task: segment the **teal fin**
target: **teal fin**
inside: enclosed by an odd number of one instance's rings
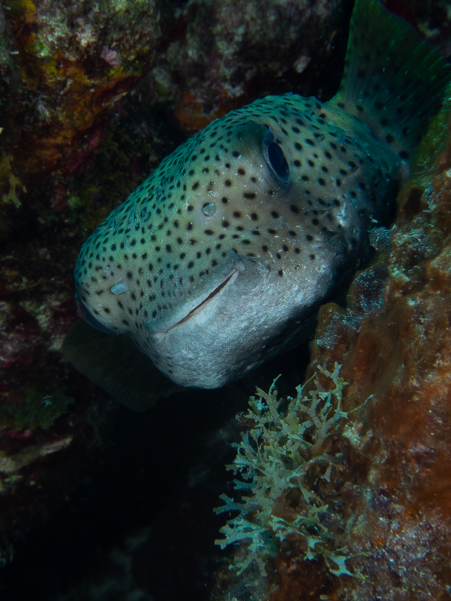
[[[421,41],[417,33],[409,23],[391,13],[377,0],[356,0],[352,17],[344,73],[338,94],[330,102],[368,122],[380,139],[385,140],[402,159],[410,161],[431,117],[439,110],[451,78],[451,66],[425,42]]]
[[[63,343],[63,353],[75,368],[126,406],[137,411],[143,411],[156,403],[156,401],[182,389],[167,378],[157,369],[149,358],[140,352],[132,340],[126,335],[118,335],[108,334],[95,329],[81,319],[72,329],[66,337]]]

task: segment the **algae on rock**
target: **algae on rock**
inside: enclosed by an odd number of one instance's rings
[[[325,390],[315,374],[304,386],[298,386],[296,398],[279,399],[275,380],[267,394],[257,387],[258,397],[250,397],[250,408],[244,418],[253,424],[252,428],[242,434],[242,442],[235,444],[237,455],[233,464],[227,466],[235,475],[239,474],[246,481],[234,479],[235,489],[246,493],[238,502],[224,494],[220,497],[226,505],[215,509],[216,513],[239,511],[238,515],[230,520],[221,530],[225,538],[215,542],[223,548],[233,543],[248,543],[243,560],[236,561],[234,566],[242,573],[255,560],[263,575],[266,561],[280,551],[282,543],[289,538],[301,543],[301,559],[323,558],[330,572],[336,575],[355,575],[347,569],[346,562],[351,555],[340,543],[340,534],[346,530],[347,524],[340,516],[332,515],[333,511],[325,501],[317,484],[320,479],[330,482],[331,472],[337,460],[328,442],[348,417],[348,413],[342,410],[343,389],[348,384],[339,376],[340,366],[336,363],[333,373],[319,366],[319,371],[330,381],[331,390]],[[304,390],[311,382],[317,387],[305,394]]]

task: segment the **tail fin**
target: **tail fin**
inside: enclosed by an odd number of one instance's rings
[[[393,150],[404,160],[411,159],[431,116],[439,109],[451,79],[451,66],[422,40],[409,23],[391,13],[377,0],[356,0],[351,22],[344,74],[338,94],[330,101],[369,123],[377,135],[388,142]]]

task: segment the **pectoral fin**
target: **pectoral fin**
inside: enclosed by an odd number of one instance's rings
[[[126,335],[112,335],[94,329],[81,319],[72,329],[66,337],[63,344],[63,353],[76,369],[110,394],[117,400],[126,406],[137,411],[142,411],[154,405],[159,399],[167,397],[177,391],[183,389],[167,378],[159,371],[148,357],[141,353],[132,340]]]

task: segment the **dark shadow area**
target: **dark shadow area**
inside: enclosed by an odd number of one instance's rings
[[[225,554],[213,541],[221,537],[219,530],[230,517],[225,514],[216,516],[211,509],[222,504],[219,495],[225,493],[231,496],[233,475],[224,467],[236,457],[230,442],[240,439],[235,415],[246,410],[249,395],[254,393],[256,385],[267,389],[278,373],[287,374],[279,381],[281,393],[294,393],[294,386],[301,382],[308,357],[308,348],[306,344],[267,363],[248,377],[223,389],[210,391],[190,390],[159,402],[155,408],[141,414],[121,407],[111,413],[110,421],[98,432],[103,446],[93,458],[81,484],[69,500],[27,533],[23,541],[16,544],[14,561],[0,572],[0,597],[2,601],[111,600],[125,600],[135,590],[143,594],[132,598],[159,601],[207,601],[216,570]]]

